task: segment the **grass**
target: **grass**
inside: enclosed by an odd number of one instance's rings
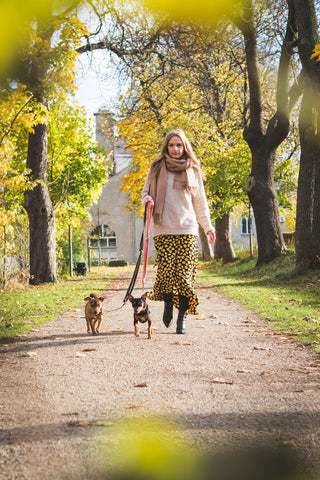
[[[14,288],[0,292],[0,342],[4,342],[14,338],[16,335],[20,335],[25,333],[35,326],[52,319],[71,308],[78,307],[91,292],[98,293],[102,291],[110,280],[117,275],[117,272],[122,268],[94,267],[89,274],[83,277],[77,277],[61,278],[58,283],[54,284],[50,283],[37,286],[18,286]]]
[[[226,265],[213,261],[201,263],[196,280],[202,284],[219,290],[228,296],[237,300],[244,306],[259,314],[265,321],[271,323],[274,330],[312,347],[315,352],[320,353],[320,298],[319,294],[320,282],[320,275],[318,270],[307,270],[299,273],[294,270],[294,252],[290,250],[269,264],[261,267],[256,267],[256,258],[247,256],[243,254],[236,261]]]

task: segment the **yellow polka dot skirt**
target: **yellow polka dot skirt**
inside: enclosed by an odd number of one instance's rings
[[[188,298],[189,302],[188,312],[194,315],[198,314],[196,307],[199,304],[198,299],[193,287],[198,263],[198,237],[195,235],[159,235],[154,238],[156,253],[155,265],[157,268],[156,280],[152,292],[146,293],[151,300],[163,301],[163,294],[169,293],[173,293],[173,303],[176,308],[179,308],[179,294]]]

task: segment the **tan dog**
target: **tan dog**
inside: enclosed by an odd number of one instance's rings
[[[104,300],[104,297],[99,297],[95,294],[91,292],[90,296],[83,299],[87,302],[85,306],[85,316],[87,324],[87,332],[90,333],[90,328],[94,336],[100,332],[100,328],[102,321],[102,304]],[[96,326],[97,323],[97,328]]]

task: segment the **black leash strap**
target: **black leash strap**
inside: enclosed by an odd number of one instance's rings
[[[128,288],[124,298],[123,301],[123,306],[127,301],[128,299],[130,294],[132,293],[138,274],[141,262],[142,254],[143,254],[144,234],[147,217],[147,210],[148,202],[145,206],[144,216],[144,220],[142,233],[140,241],[139,253],[134,272],[132,277]]]

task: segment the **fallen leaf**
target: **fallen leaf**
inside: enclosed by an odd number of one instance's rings
[[[61,337],[56,337],[51,340],[53,341],[61,341],[66,339],[62,337]]]
[[[127,330],[123,328],[118,328],[118,329],[111,331],[114,332],[124,332]]]
[[[37,353],[33,351],[29,351],[31,352],[26,352],[23,354],[21,355],[24,357],[28,357],[32,358],[37,356]]]
[[[271,372],[263,371],[259,374],[262,376],[272,375],[271,374]]]
[[[143,387],[148,387],[148,384],[146,382],[142,382],[144,383],[136,384],[135,387],[136,387],[145,388]]]
[[[176,342],[170,344],[174,345],[193,345],[189,342],[175,341]]]
[[[198,315],[198,317],[196,317],[196,320],[204,320],[207,318],[203,315],[202,314]]]
[[[274,350],[273,349],[269,347],[260,347],[256,346],[255,345],[254,350],[270,351]]]
[[[93,348],[86,348],[81,351],[86,352],[97,351],[97,349]]]
[[[295,442],[293,441],[295,440],[289,440],[287,441],[283,441],[283,445],[286,446],[295,448],[296,446]]]
[[[233,380],[227,380],[226,378],[222,377],[217,377],[213,379],[212,380],[213,383],[226,384],[232,384],[234,383]]]
[[[251,370],[247,370],[243,369],[244,370],[237,370],[238,373],[252,373],[252,371]]]

